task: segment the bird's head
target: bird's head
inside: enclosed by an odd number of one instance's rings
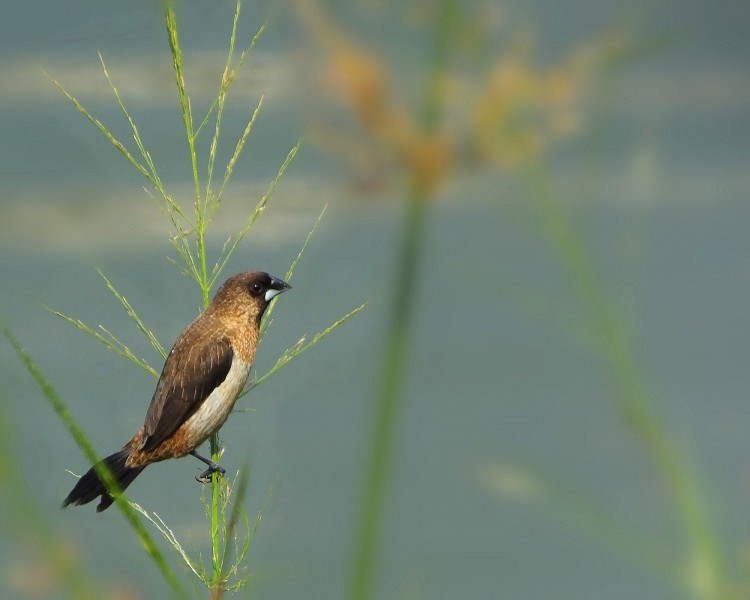
[[[231,277],[224,282],[217,291],[209,308],[227,315],[244,320],[249,318],[259,323],[265,311],[274,297],[291,287],[288,283],[267,273],[255,271],[240,273]]]

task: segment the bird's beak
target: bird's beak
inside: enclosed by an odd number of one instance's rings
[[[265,301],[269,302],[275,297],[286,290],[290,289],[291,287],[289,284],[279,278],[271,277],[271,283],[268,289],[265,294]]]

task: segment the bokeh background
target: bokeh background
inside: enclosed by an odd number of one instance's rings
[[[260,374],[304,334],[314,334],[366,300],[366,309],[243,399],[222,432],[228,469],[251,464],[247,512],[263,514],[249,554],[250,583],[237,598],[341,598],[349,593],[378,393],[406,210],[416,186],[426,202],[424,235],[415,272],[415,309],[407,327],[406,379],[397,406],[374,575],[373,598],[647,599],[750,598],[750,494],[747,301],[750,290],[750,74],[750,6],[747,2],[477,1],[441,2],[373,0],[354,2],[287,2],[245,3],[238,45],[269,23],[230,94],[220,158],[226,160],[261,94],[266,99],[210,238],[213,255],[253,208],[300,135],[304,145],[227,272],[260,268],[282,276],[324,207],[329,207],[294,276],[294,290],[280,300],[257,360]],[[155,2],[39,1],[5,5],[0,23],[0,283],[0,316],[35,359],[101,453],[116,449],[141,425],[154,380],[49,312],[45,305],[113,331],[158,368],[160,361],[95,272],[104,271],[167,347],[201,306],[197,288],[170,263],[169,229],[140,176],[50,83],[57,79],[123,140],[131,141],[96,55],[100,51],[172,194],[189,205],[192,183],[161,9]],[[117,510],[58,509],[85,460],[8,344],[1,343],[0,578],[3,598],[64,598],[72,596],[71,573],[80,573],[104,598],[161,598],[171,593]],[[235,4],[183,2],[176,5],[190,93],[198,113],[207,110],[218,84]],[[130,497],[165,519],[187,547],[209,555],[194,459],[151,466],[129,490]],[[425,132],[425,96],[437,107],[433,128]],[[446,60],[434,59],[442,26]]]

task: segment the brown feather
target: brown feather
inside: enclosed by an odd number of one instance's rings
[[[144,435],[138,450],[149,451],[154,449],[175,432],[195,411],[214,389],[222,383],[230,369],[234,353],[225,329],[211,317],[202,315],[179,337],[167,359],[146,415],[144,426]]]

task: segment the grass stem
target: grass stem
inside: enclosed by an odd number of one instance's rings
[[[599,341],[599,350],[612,373],[622,414],[633,432],[643,443],[666,482],[678,509],[689,544],[690,552],[685,559],[684,584],[694,597],[703,600],[724,600],[730,596],[725,564],[717,537],[704,501],[701,487],[688,456],[679,447],[671,435],[644,380],[634,347],[624,325],[612,307],[597,276],[592,260],[571,218],[563,209],[543,169],[537,163],[527,170],[527,178],[539,205],[546,237],[551,240],[574,283],[589,314]]]
[[[354,559],[350,582],[350,598],[358,600],[366,600],[373,596],[373,579],[382,523],[383,507],[388,490],[389,469],[393,459],[399,405],[402,401],[402,392],[416,288],[421,265],[421,255],[430,190],[413,173],[408,193],[406,217],[401,238],[397,272],[391,305],[380,377],[380,387],[376,402],[376,412],[371,437],[371,445],[366,465],[359,530],[355,544]],[[439,13],[434,47],[429,69],[421,115],[423,134],[430,134],[439,127],[441,102],[441,80],[450,49],[451,27],[456,9],[455,0],[443,0]]]

